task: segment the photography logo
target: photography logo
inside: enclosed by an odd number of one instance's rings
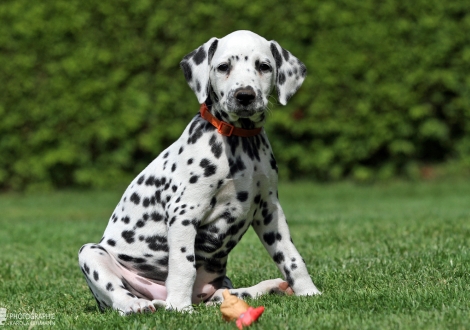
[[[0,325],[4,325],[4,321],[5,323],[7,316],[6,318],[7,314],[7,309],[5,308],[0,308]]]

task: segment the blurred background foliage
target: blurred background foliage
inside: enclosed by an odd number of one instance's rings
[[[273,100],[267,128],[280,169],[281,178],[306,178],[323,181],[351,178],[361,181],[384,179],[400,176],[412,178],[432,176],[435,164],[453,164],[464,172],[470,168],[470,1],[443,0],[324,0],[282,1],[223,0],[210,3],[184,0],[1,0],[0,6],[0,190],[41,189],[67,187],[100,187],[127,183],[167,146],[177,139],[198,108],[197,100],[186,83],[179,67],[181,58],[213,36],[221,37],[237,29],[250,29],[268,39],[274,39],[304,62],[309,70],[303,87],[285,108]]]

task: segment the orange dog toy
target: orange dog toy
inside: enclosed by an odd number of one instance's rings
[[[247,303],[233,295],[230,294],[229,290],[225,289],[223,293],[224,300],[220,307],[224,320],[229,321],[236,320],[237,327],[241,330],[244,326],[248,326],[259,318],[264,311],[264,307],[262,306],[254,308],[249,306]]]

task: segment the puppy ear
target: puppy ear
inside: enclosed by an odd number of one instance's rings
[[[276,87],[278,94],[278,100],[282,105],[286,105],[289,99],[295,94],[302,84],[306,76],[307,70],[304,64],[289,52],[281,47],[276,41],[272,40],[270,47],[271,51],[276,63]]]
[[[219,43],[217,38],[211,38],[210,40],[184,57],[180,64],[187,82],[196,95],[200,104],[204,103],[208,97],[209,89],[209,83],[210,63]]]

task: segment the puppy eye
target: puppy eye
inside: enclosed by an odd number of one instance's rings
[[[229,65],[224,63],[225,64],[220,64],[217,68],[218,71],[221,72],[227,72],[229,69]]]
[[[272,69],[270,65],[266,63],[261,63],[259,67],[260,71],[272,71]]]

